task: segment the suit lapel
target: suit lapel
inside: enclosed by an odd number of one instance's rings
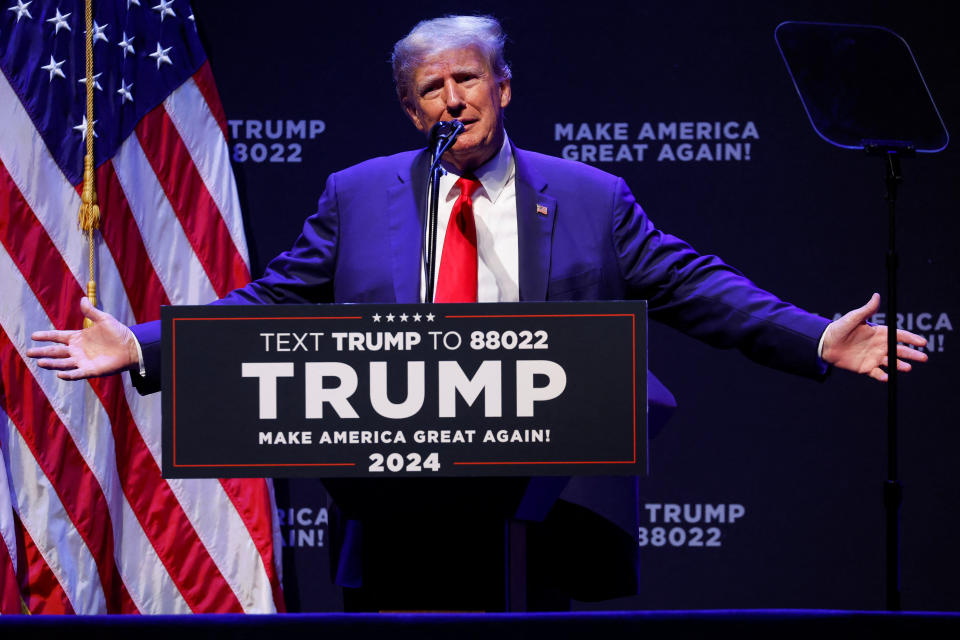
[[[526,153],[514,147],[514,155],[516,163],[516,185],[519,267],[519,283],[520,299],[526,301],[541,301],[546,299],[551,259],[552,236],[556,214],[556,199],[546,194],[547,183],[530,163]]]
[[[427,167],[427,153],[417,155],[408,173],[398,171],[397,182],[387,188],[387,214],[389,223],[392,263],[392,270],[396,300],[400,303],[414,303],[420,300],[421,258],[423,235],[423,213],[425,205],[425,186]]]

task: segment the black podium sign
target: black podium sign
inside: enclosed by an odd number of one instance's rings
[[[646,303],[642,302],[388,305],[179,306],[163,308],[163,470],[165,477],[315,476],[326,477],[596,475],[633,475],[646,473]]]

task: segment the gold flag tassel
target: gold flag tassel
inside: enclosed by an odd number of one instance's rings
[[[93,75],[93,55],[92,0],[86,0],[85,5],[86,38],[85,45],[86,79],[85,83],[86,95],[86,130],[85,134],[86,150],[84,161],[83,183],[78,220],[80,230],[87,233],[89,244],[89,280],[87,284],[87,296],[95,307],[97,305],[96,284],[94,277],[94,230],[100,227],[100,213],[95,186],[93,140],[94,142],[93,119],[94,82]],[[85,317],[83,325],[85,329],[92,326],[92,321]]]

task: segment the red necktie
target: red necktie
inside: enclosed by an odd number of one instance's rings
[[[435,302],[477,302],[477,238],[473,210],[472,195],[480,186],[480,182],[473,176],[468,174],[460,178],[456,184],[460,189],[460,194],[454,205],[447,225],[439,269],[435,297]]]

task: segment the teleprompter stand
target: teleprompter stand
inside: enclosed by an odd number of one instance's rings
[[[897,354],[896,334],[898,301],[897,280],[898,258],[896,243],[896,201],[899,186],[902,182],[901,159],[920,153],[936,153],[946,148],[949,136],[908,44],[900,36],[882,27],[808,22],[785,22],[777,26],[775,37],[788,70],[815,132],[828,143],[846,149],[864,150],[868,156],[880,157],[884,163],[888,224],[886,314],[888,327],[888,354]],[[885,513],[885,602],[888,610],[901,610],[899,517],[902,495],[898,466],[898,373],[896,365],[887,367],[887,476],[883,486]]]

